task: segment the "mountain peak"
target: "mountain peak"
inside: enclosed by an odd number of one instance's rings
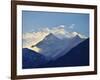
[[[88,38],[86,36],[82,35],[81,34],[77,32],[73,32],[73,34],[72,32],[73,36],[79,38],[84,39]]]
[[[34,45],[39,47],[41,45],[45,45],[43,46],[50,45],[48,46],[53,45],[54,45],[55,42],[60,42],[61,40],[51,33],[49,34],[41,41],[40,41],[38,44]]]
[[[74,38],[79,38],[80,40],[80,36],[78,34],[74,36],[76,37]]]
[[[51,36],[55,36],[51,33],[50,33],[45,37]]]
[[[55,34],[50,33],[43,39],[45,40],[49,39],[50,40],[54,39],[52,40],[57,39],[59,40],[59,38],[54,35]]]

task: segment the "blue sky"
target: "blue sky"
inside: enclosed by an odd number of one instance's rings
[[[89,35],[89,14],[75,13],[70,13],[54,12],[47,12],[31,11],[22,11],[22,19],[23,33],[27,32],[36,31],[40,28],[44,28],[48,27],[49,28],[56,27],[60,25],[64,25],[66,30],[79,32],[80,33],[88,37]],[[70,26],[70,30],[69,28]]]

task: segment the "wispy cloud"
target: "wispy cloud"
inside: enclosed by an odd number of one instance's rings
[[[76,24],[70,24],[72,25],[67,28],[71,29],[74,29],[75,25]]]

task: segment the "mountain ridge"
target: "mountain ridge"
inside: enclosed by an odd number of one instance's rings
[[[52,58],[50,59],[55,59],[59,57],[64,55],[65,53],[60,54],[66,47],[69,48],[65,51],[68,51],[72,48],[79,44],[79,43],[83,41],[84,40],[80,38],[79,35],[77,35],[73,38],[68,38],[60,39],[56,37],[56,36],[51,33],[48,35],[41,41],[37,44],[35,46],[41,49],[40,53],[47,57],[49,58],[47,59]]]
[[[42,66],[43,67],[62,67],[66,66],[64,67],[73,66],[85,66],[89,65],[89,39],[87,39],[72,49],[66,54],[56,60],[53,60],[49,62]]]
[[[42,55],[34,51],[27,48],[23,48],[22,51],[22,67],[23,69],[30,68],[37,68],[41,65],[42,65],[47,62],[46,58]]]
[[[89,39],[86,39],[86,40],[79,44],[75,47],[73,48],[68,52],[62,56],[54,60],[53,59],[48,61],[48,59],[44,56],[43,55],[33,51],[27,48],[23,48],[22,51],[23,49],[23,57],[22,55],[23,59],[22,58],[23,62],[22,60],[23,64],[23,69],[30,68],[43,68],[47,67],[45,68],[50,67],[61,67],[76,66],[84,66],[89,65]],[[65,51],[66,53],[66,48]]]

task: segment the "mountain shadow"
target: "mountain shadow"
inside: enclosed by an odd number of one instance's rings
[[[45,57],[39,53],[36,52],[27,48],[23,48],[22,51],[22,67],[23,69],[30,68],[36,68],[40,67],[41,63],[42,65],[46,63],[46,61],[47,61]]]
[[[75,47],[73,48],[67,53],[61,57],[55,60],[50,61],[44,65],[40,66],[41,67],[62,67],[75,66],[85,66],[89,65],[89,39],[86,39],[86,40],[79,44]]]

